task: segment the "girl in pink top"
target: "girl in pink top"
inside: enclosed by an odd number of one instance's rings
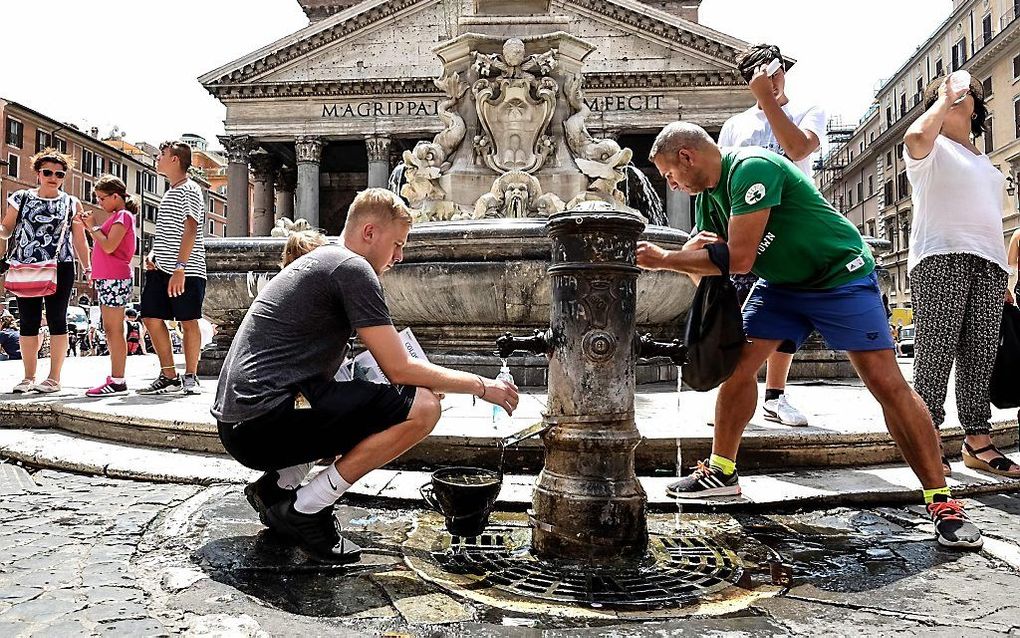
[[[127,193],[125,183],[115,176],[105,174],[93,187],[103,212],[96,216],[91,210],[83,216],[86,230],[93,238],[91,278],[94,283],[99,304],[111,359],[111,374],[104,383],[85,392],[88,397],[100,397],[127,393],[125,374],[127,347],[125,335],[125,308],[130,301],[133,287],[131,261],[135,253],[135,222],[133,214],[138,214],[138,205]]]

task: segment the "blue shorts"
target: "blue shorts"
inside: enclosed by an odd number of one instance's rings
[[[809,290],[771,284],[763,280],[759,281],[752,290],[743,308],[744,331],[749,338],[769,340],[788,340],[800,346],[816,328],[832,350],[865,351],[893,349],[894,345],[876,274],[872,274],[834,288],[823,290]]]

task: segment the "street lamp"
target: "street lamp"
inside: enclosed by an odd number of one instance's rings
[[[1016,194],[1016,182],[1015,178],[1011,175],[1006,177],[1006,190],[1007,194],[1011,197]]]

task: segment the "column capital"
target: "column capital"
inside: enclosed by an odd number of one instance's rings
[[[225,150],[229,163],[248,163],[248,157],[251,152],[256,146],[255,140],[250,135],[242,135],[230,136],[225,135],[217,137]]]
[[[267,181],[272,180],[279,167],[279,160],[262,148],[260,148],[250,153],[249,157],[249,161],[253,175],[256,181]]]
[[[313,136],[300,136],[295,139],[295,147],[297,163],[320,163],[323,144],[323,139]]]
[[[276,186],[278,191],[292,193],[295,191],[297,180],[297,172],[295,168],[286,165],[279,168],[277,175],[277,179]]]
[[[368,136],[365,140],[369,162],[389,162],[389,151],[391,143],[391,139],[386,136]]]

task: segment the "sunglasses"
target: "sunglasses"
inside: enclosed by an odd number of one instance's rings
[[[58,179],[62,179],[66,176],[66,172],[61,170],[54,171],[50,169],[42,169],[41,172],[43,176],[48,178],[55,175]]]

